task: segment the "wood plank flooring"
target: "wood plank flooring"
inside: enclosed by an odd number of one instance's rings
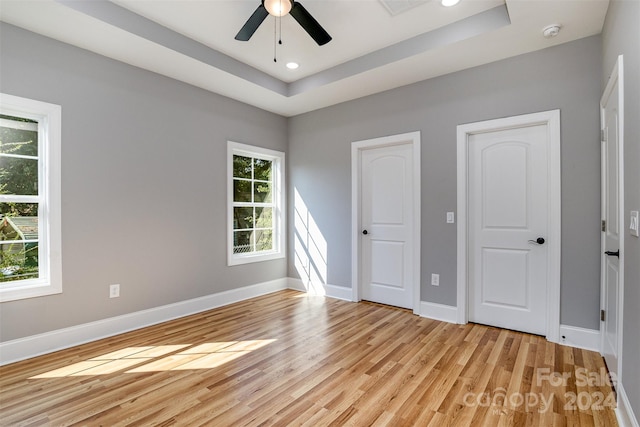
[[[369,303],[354,303],[309,296],[293,291],[283,291],[6,366],[0,368],[0,425],[5,426],[294,426],[616,426],[613,395],[601,357],[596,353],[550,343],[541,337],[474,324],[454,325],[421,318],[405,310]]]

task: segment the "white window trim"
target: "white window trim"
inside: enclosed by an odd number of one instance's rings
[[[228,141],[227,148],[227,264],[231,266],[271,260],[284,258],[286,254],[286,240],[285,236],[286,224],[285,217],[286,213],[285,186],[285,153],[264,148]],[[273,215],[274,227],[273,240],[274,250],[265,253],[237,254],[233,253],[233,155],[240,155],[250,157],[258,157],[273,161],[274,166],[273,195],[275,203],[275,210]]]
[[[28,118],[38,121],[38,155],[44,167],[39,167],[39,183],[40,211],[44,213],[40,218],[39,226],[40,234],[39,239],[40,253],[39,262],[41,267],[39,278],[13,282],[7,282],[0,285],[0,302],[4,302],[22,299],[62,293],[61,217],[61,106],[6,94],[0,93],[0,114]]]

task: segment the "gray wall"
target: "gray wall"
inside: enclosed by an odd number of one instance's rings
[[[601,38],[596,36],[418,83],[291,118],[289,122],[289,178],[292,192],[296,190],[307,205],[327,243],[328,284],[351,288],[351,237],[350,143],[354,141],[419,130],[422,135],[422,271],[421,300],[456,306],[456,225],[444,223],[446,211],[456,211],[456,126],[465,123],[554,109],[561,109],[562,143],[562,247],[561,320],[563,324],[593,329],[599,329],[599,312],[600,184],[599,102],[601,87]],[[440,287],[430,286],[430,273],[440,273]],[[294,226],[291,222],[289,251],[293,252]],[[289,276],[297,276],[294,265],[289,263]]]
[[[231,140],[286,151],[287,122],[284,118],[161,76],[150,73],[2,23],[0,30],[2,60],[0,64],[0,92],[62,105],[62,208],[63,294],[4,303],[0,307],[0,338],[5,341],[189,299],[286,276],[286,259],[229,268],[226,264],[226,140]],[[121,283],[121,298],[108,299],[108,284]]]
[[[610,4],[603,32],[603,71],[602,90],[605,84],[619,54],[624,55],[624,115],[625,123],[624,127],[625,211],[625,245],[622,250],[625,258],[624,324],[623,333],[622,374],[623,387],[632,405],[636,418],[640,418],[640,366],[638,362],[640,353],[640,240],[628,233],[630,210],[640,210],[640,126],[640,3],[636,0],[613,0]]]

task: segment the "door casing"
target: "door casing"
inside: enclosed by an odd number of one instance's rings
[[[413,191],[413,232],[414,238],[412,242],[413,248],[413,260],[412,264],[414,281],[413,286],[413,314],[419,314],[420,302],[420,276],[421,218],[420,177],[421,173],[420,164],[420,131],[407,133],[371,139],[353,142],[351,146],[352,174],[352,224],[351,228],[352,234],[352,301],[361,301],[362,292],[361,287],[361,231],[362,227],[361,220],[361,153],[366,150],[404,144],[411,144],[412,149],[413,175],[414,186]]]
[[[560,110],[547,111],[460,125],[457,128],[457,211],[458,215],[457,232],[457,321],[461,324],[468,323],[468,235],[468,214],[467,210],[468,200],[468,152],[469,136],[480,133],[498,131],[534,125],[547,125],[549,138],[548,161],[548,195],[549,199],[548,242],[547,305],[547,325],[546,338],[553,342],[559,342],[560,318],[560,268],[561,246],[561,193],[560,189],[561,179],[560,146]]]

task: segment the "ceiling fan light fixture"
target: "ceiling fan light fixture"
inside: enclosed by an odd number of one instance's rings
[[[441,4],[446,7],[451,7],[459,3],[460,0],[441,0]]]
[[[299,64],[295,62],[288,62],[286,65],[287,68],[291,70],[294,70],[298,68],[299,66]]]
[[[313,17],[299,1],[289,0],[260,0],[260,4],[246,22],[234,38],[239,41],[248,41],[263,22],[269,15],[278,17],[290,14],[294,19],[320,47],[331,41],[333,39],[326,31]],[[274,27],[274,36],[276,32]],[[280,27],[282,23],[280,20]]]
[[[292,0],[264,0],[263,3],[264,6],[270,15],[278,17],[285,16],[291,11],[293,4]]]

